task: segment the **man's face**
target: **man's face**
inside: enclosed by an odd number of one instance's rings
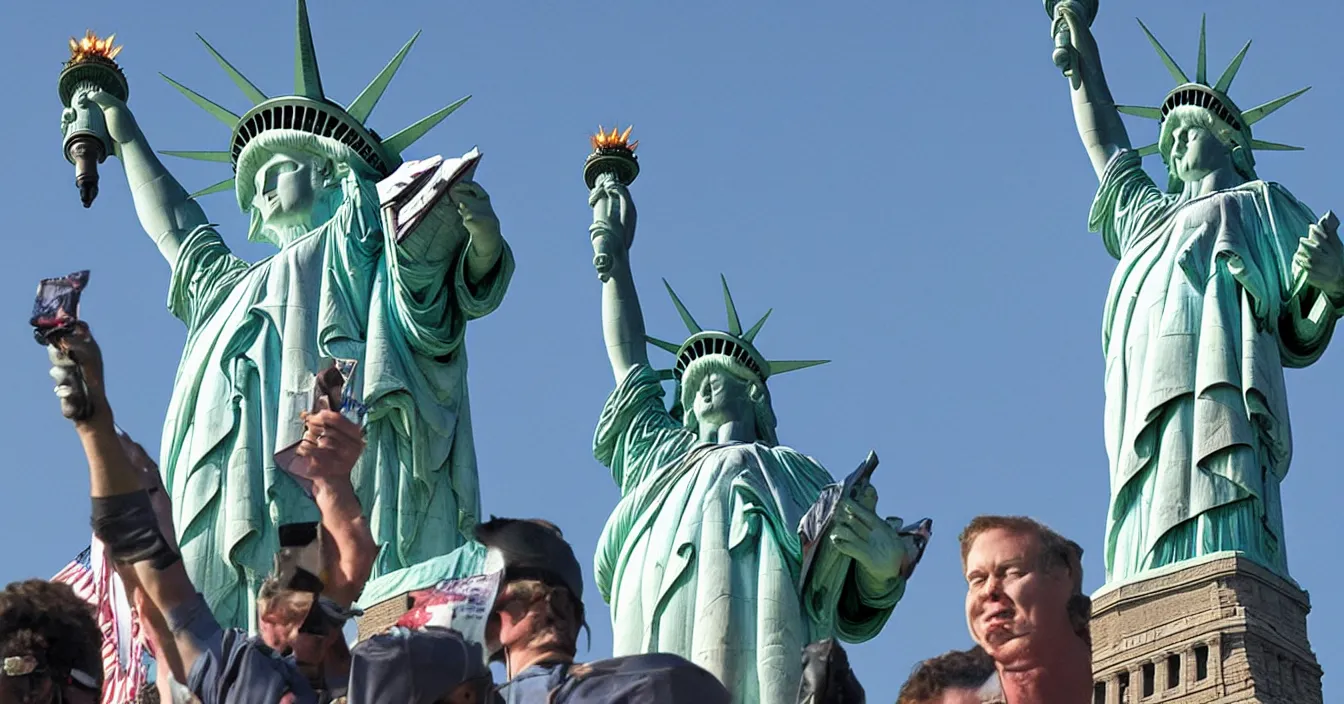
[[[534,624],[532,604],[516,597],[505,587],[495,605],[494,610],[487,624],[486,645],[492,652],[525,642],[531,637]]]
[[[1052,641],[1073,635],[1066,609],[1073,587],[1065,569],[1044,570],[1039,539],[1033,534],[991,529],[976,537],[966,558],[965,575],[967,580],[966,615],[972,637],[999,665],[1009,667],[1031,658]]]
[[[300,592],[284,591],[263,604],[259,604],[259,631],[263,642],[274,651],[283,652],[291,647],[312,605],[312,595]]]

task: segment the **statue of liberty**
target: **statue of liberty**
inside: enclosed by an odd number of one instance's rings
[[[1177,84],[1157,108],[1114,105],[1090,27],[1096,2],[1046,1],[1053,10],[1057,63],[1065,64],[1077,126],[1100,183],[1088,224],[1119,263],[1111,282],[1104,313],[1105,437],[1110,465],[1111,495],[1104,552],[1108,583],[1119,582],[1156,568],[1221,551],[1235,551],[1287,577],[1280,486],[1290,466],[1292,443],[1283,367],[1307,367],[1324,353],[1344,304],[1344,253],[1332,213],[1319,219],[1281,185],[1258,178],[1253,151],[1297,149],[1253,138],[1250,127],[1303,93],[1304,89],[1242,112],[1227,95],[1250,43],[1215,81],[1208,80],[1203,26],[1196,73],[1192,81],[1144,26],[1144,31]],[[1119,113],[1158,120],[1158,142],[1134,150]],[[1141,167],[1142,156],[1161,155],[1167,174],[1167,189],[1160,189]]]
[[[770,376],[823,363],[767,361],[754,345],[765,319],[744,330],[725,282],[728,330],[703,330],[668,287],[672,300],[692,335],[680,345],[648,337],[627,256],[634,236],[635,209],[626,186],[609,172],[591,181],[592,229],[602,290],[603,331],[616,385],[603,410],[594,436],[594,456],[609,469],[622,494],[599,539],[595,561],[596,583],[611,610],[615,655],[670,651],[714,673],[731,690],[734,702],[775,704],[798,701],[803,646],[826,637],[861,643],[878,634],[902,596],[922,545],[901,528],[900,518],[878,518],[872,489],[839,499],[832,530],[820,535],[816,564],[832,566],[807,572],[800,523],[833,479],[819,462],[779,443],[767,380]],[[650,368],[646,343],[676,354],[675,368],[663,372]],[[623,148],[624,137],[614,133],[595,140],[601,159]],[[662,381],[677,383],[672,410],[665,405]]]
[[[301,439],[316,373],[334,357],[359,361],[350,385],[367,408],[367,448],[352,477],[381,553],[373,569],[375,575],[448,553],[470,539],[480,503],[468,399],[464,335],[467,322],[495,311],[505,293],[515,264],[485,192],[471,180],[456,183],[432,215],[402,241],[383,229],[376,185],[401,163],[401,153],[464,102],[465,98],[385,139],[363,125],[415,40],[409,41],[356,99],[343,109],[324,95],[304,0],[299,0],[294,94],[269,98],[209,45],[205,46],[253,104],[241,117],[169,79],[190,100],[233,129],[228,150],[163,153],[233,165],[234,177],[190,196],[160,162],[124,102],[106,91],[80,94],[62,119],[67,126],[77,110],[100,110],[125,170],[141,224],[172,268],[167,306],[188,330],[163,433],[161,462],[165,486],[171,491],[184,563],[222,624],[256,629],[254,600],[278,547],[277,525],[318,519],[315,506],[295,480],[275,464],[274,453]],[[199,206],[197,196],[234,189],[239,207],[251,215],[248,239],[270,243],[280,251],[256,264],[235,257]]]

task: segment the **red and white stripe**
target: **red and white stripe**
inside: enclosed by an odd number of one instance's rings
[[[141,634],[139,621],[122,581],[105,557],[102,544],[94,537],[90,546],[51,580],[69,584],[78,596],[95,607],[97,622],[103,636],[102,653],[104,681],[101,704],[133,704],[137,701],[140,690],[147,680],[147,668],[144,664],[147,647]]]

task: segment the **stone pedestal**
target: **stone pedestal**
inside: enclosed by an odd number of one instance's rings
[[[1321,670],[1308,642],[1306,620],[1310,607],[1307,593],[1293,583],[1235,553],[1220,553],[1158,570],[1139,579],[1103,588],[1094,597],[1092,628],[1093,648],[1094,704],[1147,704],[1151,702],[1190,704],[1322,704]]]

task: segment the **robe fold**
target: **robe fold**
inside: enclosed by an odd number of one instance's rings
[[[1137,152],[1121,151],[1108,164],[1089,216],[1090,230],[1100,233],[1108,252],[1119,261],[1107,298],[1103,327],[1106,402],[1105,429],[1111,484],[1105,555],[1108,582],[1121,581],[1157,567],[1224,550],[1241,551],[1263,565],[1287,577],[1279,488],[1291,461],[1292,445],[1283,367],[1303,367],[1317,360],[1329,343],[1338,314],[1333,304],[1315,288],[1295,286],[1292,257],[1316,216],[1280,185],[1257,180],[1196,198],[1163,193],[1144,172]]]
[[[643,365],[632,370],[607,401],[594,437],[594,454],[611,472],[623,495],[599,538],[595,564],[597,587],[611,608],[615,656],[649,652],[670,652],[686,658],[714,673],[732,692],[734,702],[796,702],[804,645],[835,635],[853,643],[870,639],[880,631],[905,589],[901,580],[884,594],[865,594],[850,570],[837,614],[816,614],[797,587],[803,554],[797,525],[832,477],[816,461],[789,448],[752,443],[703,444],[667,412],[658,375]]]
[[[381,230],[375,183],[351,172],[342,182],[343,201],[329,222],[285,244],[276,255],[254,264],[243,261],[230,252],[212,225],[198,227],[185,238],[173,267],[168,307],[188,328],[164,431],[161,457],[165,484],[171,493],[184,564],[223,625],[255,629],[255,592],[273,564],[279,524],[320,519],[315,504],[274,461],[274,453],[302,438],[300,414],[311,402],[313,377],[331,357],[356,359],[355,396],[367,405],[367,447],[351,477],[380,549],[374,576],[450,552],[471,538],[480,504],[467,391],[464,337],[466,322],[494,311],[505,294],[515,263],[506,245],[492,271],[474,283],[465,278],[468,235],[460,225],[437,233],[455,240],[434,249],[448,258],[423,256],[427,248],[399,244]]]

